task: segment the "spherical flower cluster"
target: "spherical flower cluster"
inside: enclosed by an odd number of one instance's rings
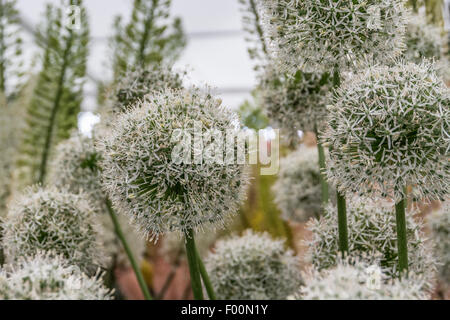
[[[310,73],[296,72],[294,76],[289,76],[276,70],[275,66],[267,66],[261,80],[261,84],[263,103],[268,116],[274,123],[277,127],[285,129],[292,135],[297,135],[297,130],[308,131],[315,131],[316,128],[321,128],[326,116],[326,107],[328,100],[328,93],[331,88],[331,79],[329,74]]]
[[[89,138],[79,135],[75,135],[59,144],[56,149],[56,154],[50,166],[51,169],[49,178],[50,184],[60,189],[63,188],[74,194],[83,194],[88,197],[96,214],[94,218],[103,228],[101,235],[99,239],[103,244],[106,253],[109,258],[114,257],[116,264],[127,266],[129,262],[121,242],[117,236],[114,225],[107,211],[108,209],[105,204],[106,196],[102,189],[99,164],[102,155],[95,149],[93,140]],[[119,215],[118,219],[126,239],[135,258],[141,257],[145,250],[145,243],[130,224],[125,215]],[[113,258],[109,260],[113,263]]]
[[[89,138],[77,134],[66,140],[60,143],[56,148],[55,156],[50,165],[49,180],[50,184],[58,188],[64,188],[68,191],[74,194],[78,194],[82,193],[88,196],[91,201],[99,208],[104,208],[105,200],[105,195],[102,189],[100,177],[100,169],[98,165],[101,155],[95,150],[93,141]]]
[[[406,28],[405,38],[406,50],[404,54],[406,60],[420,64],[424,58],[435,61],[436,68],[439,75],[443,76],[445,80],[450,79],[450,68],[448,58],[445,54],[445,48],[444,50],[445,41],[440,28],[427,22],[425,14],[413,14]]]
[[[448,153],[450,146],[449,132],[450,114],[450,91],[438,77],[430,63],[424,62],[420,65],[400,62],[393,66],[373,66],[345,82],[334,94],[329,109],[328,126],[323,136],[324,144],[329,145],[329,158],[327,162],[327,172],[329,180],[336,185],[342,193],[353,192],[376,197],[390,197],[398,201],[405,197],[405,186],[413,186],[412,196],[422,199],[443,199],[449,190],[450,172]]]
[[[185,238],[177,232],[171,232],[164,236],[160,251],[163,256],[170,262],[174,264],[183,259],[186,259],[186,255]],[[214,232],[200,232],[195,235],[195,241],[197,250],[200,256],[202,257],[206,255],[216,240],[218,235]]]
[[[331,269],[320,271],[313,269],[304,277],[305,281],[305,286],[300,289],[300,293],[293,297],[294,299],[313,300],[425,300],[430,299],[430,295],[422,290],[424,282],[422,278],[411,273],[407,278],[392,280],[386,283],[383,281],[372,283],[370,278],[377,274],[368,272],[372,266],[368,266],[362,263],[348,263],[344,260]],[[381,279],[383,274],[379,274]]]
[[[429,226],[431,230],[431,236],[435,243],[435,252],[436,256],[439,260],[440,264],[438,268],[439,272],[439,276],[442,281],[448,286],[450,286],[450,206],[449,202],[445,202],[440,209],[433,212],[427,217],[427,221]]]
[[[53,253],[48,253],[38,252],[35,256],[20,259],[15,265],[7,266],[4,270],[0,271],[0,300],[112,300],[112,292],[103,285],[100,273],[93,277],[89,277],[76,266],[70,265],[67,260]]]
[[[272,189],[275,195],[274,201],[281,211],[283,219],[304,222],[313,217],[318,217],[322,210],[322,206],[319,165],[318,164],[318,153],[316,148],[311,148],[301,147],[281,160],[278,178]]]
[[[396,224],[395,211],[392,204],[377,202],[362,198],[356,198],[349,202],[347,207],[348,217],[347,225],[348,229],[349,256],[370,265],[378,263],[388,278],[399,278],[398,265]],[[308,224],[308,228],[313,234],[312,239],[308,241],[309,250],[308,257],[316,268],[320,270],[330,268],[336,264],[340,255],[339,244],[337,209],[331,205],[327,207],[326,214],[319,220],[311,220]],[[421,231],[423,226],[421,222],[416,222],[412,216],[408,214],[406,224],[406,231],[408,250],[409,270],[415,274],[423,276],[428,289],[433,288],[436,271],[436,262],[433,256],[432,244],[427,241]]]
[[[156,94],[163,91],[168,88],[171,89],[180,89],[183,85],[183,79],[184,73],[175,72],[171,67],[157,65],[146,69],[140,69],[127,72],[117,85],[115,86],[110,98],[112,105],[112,111],[120,113],[126,111],[134,106],[139,101],[149,94]]]
[[[221,101],[197,89],[185,90],[167,90],[137,104],[132,110],[119,116],[113,124],[109,135],[104,135],[97,146],[104,157],[101,164],[104,187],[119,212],[128,214],[145,237],[155,239],[159,234],[169,231],[184,231],[205,225],[222,225],[225,219],[235,212],[245,196],[245,189],[248,180],[246,166],[237,162],[225,163],[214,157],[220,155],[216,148],[220,143],[217,132],[223,137],[239,130],[237,116],[228,109],[221,105]],[[203,148],[195,148],[200,139]]]
[[[94,213],[89,202],[81,195],[76,195],[50,188],[45,189],[37,187],[32,187],[25,190],[23,194],[19,196],[11,206],[3,226],[4,231],[3,246],[7,262],[12,263],[22,256],[34,256],[39,250],[46,251],[54,251],[72,263],[77,265],[84,271],[92,271],[104,263],[103,248],[98,239],[101,229],[95,222]]]
[[[284,241],[272,239],[267,233],[256,233],[248,230],[242,236],[218,241],[215,248],[215,252],[210,254],[205,261],[206,267],[218,299],[244,300],[255,299],[285,299],[296,291],[301,283],[301,279],[298,261],[291,250],[286,250]]]
[[[343,70],[350,68],[354,68],[368,60],[388,61],[401,54],[404,48],[403,37],[408,17],[408,12],[402,0],[343,0],[339,1],[319,0],[290,1],[270,0],[260,0],[265,17],[264,22],[265,30],[273,42],[272,47],[277,60],[281,62],[283,68],[292,73],[299,69],[309,72],[326,71],[336,68]]]
[[[423,58],[434,59],[440,59],[443,53],[444,40],[441,34],[440,28],[426,22],[426,15],[420,14],[416,14],[412,15],[407,26],[405,36],[406,50],[404,54],[406,59],[409,61],[417,63],[421,63]]]

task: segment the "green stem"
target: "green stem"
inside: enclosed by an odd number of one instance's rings
[[[216,297],[208,274],[201,258],[198,252],[197,248],[195,248],[198,261],[199,270],[205,287],[209,298],[211,299],[209,300],[216,300]]]
[[[338,218],[338,222],[339,244],[339,248],[342,253],[343,257],[347,252],[348,254],[348,239],[347,222],[346,205],[346,201],[344,196],[338,191],[337,192],[337,200]]]
[[[115,230],[117,235],[121,241],[135,274],[138,281],[139,285],[146,300],[152,300],[151,296],[146,283],[139,267],[135,259],[134,258],[130,248],[125,238],[116,215],[112,207],[112,205],[109,199],[106,199],[105,201],[109,214],[114,225]]]
[[[405,271],[408,272],[408,256],[407,247],[406,226],[405,203],[406,202],[402,199],[395,205],[396,217],[397,242],[398,246],[398,254],[399,270],[401,273]]]
[[[329,198],[329,189],[325,174],[325,154],[323,146],[320,142],[319,139],[318,134],[316,129],[317,145],[319,160],[319,172],[320,170],[319,176],[321,187],[322,202],[324,207],[328,204]]]
[[[194,236],[194,232],[192,229],[188,229],[185,234],[186,242],[186,252],[190,271],[191,283],[193,294],[195,300],[203,300],[203,294],[200,276],[199,267],[196,250]]]

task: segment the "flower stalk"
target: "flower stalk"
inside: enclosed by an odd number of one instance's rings
[[[211,300],[216,300],[216,298],[215,293],[208,274],[201,258],[197,249],[198,248],[195,248],[198,262],[198,265],[201,277],[209,298]]]
[[[191,285],[195,301],[196,300],[204,300],[201,281],[200,276],[198,259],[197,252],[195,245],[194,233],[193,229],[189,228],[185,233],[186,243],[185,241],[186,249],[186,254],[188,259],[188,263],[190,272],[191,281]]]
[[[407,249],[406,226],[405,202],[406,200],[402,199],[395,205],[396,219],[397,238],[398,250],[398,258],[399,268],[400,272],[408,272],[408,254]]]
[[[112,205],[109,199],[106,199],[105,201],[108,212],[114,225],[115,230],[117,235],[121,242],[127,255],[137,279],[145,299],[148,300],[152,300],[152,297],[149,291],[146,283],[138,265],[125,238],[117,218],[117,216],[112,207]]]

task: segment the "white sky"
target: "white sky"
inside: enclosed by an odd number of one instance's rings
[[[236,108],[249,96],[249,92],[255,83],[255,76],[244,39],[244,34],[241,30],[241,19],[238,0],[172,0],[172,15],[178,16],[182,18],[185,31],[188,35],[188,44],[177,66],[191,70],[189,77],[194,83],[201,84],[205,83],[217,87],[219,95],[223,98],[224,104],[232,108]],[[87,8],[89,14],[92,40],[88,68],[88,72],[98,79],[108,78],[110,72],[107,66],[109,59],[107,43],[106,39],[111,35],[113,18],[120,13],[126,21],[130,16],[133,0],[85,0],[84,4]],[[18,7],[23,19],[34,27],[42,20],[46,2],[58,4],[60,0],[18,0]],[[86,97],[83,106],[83,110],[93,110],[95,106],[95,87],[91,81],[86,84],[86,92],[91,94]],[[26,51],[30,58],[35,50],[34,42],[31,37],[25,37]],[[210,34],[218,31],[220,34]]]

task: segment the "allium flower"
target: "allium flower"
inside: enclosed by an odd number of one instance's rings
[[[96,270],[98,266],[104,263],[103,248],[97,239],[102,230],[94,221],[94,213],[90,204],[82,195],[76,195],[50,188],[31,187],[26,189],[23,194],[19,196],[11,206],[3,225],[4,229],[3,244],[7,263],[12,263],[22,256],[34,256],[39,250],[46,251],[54,251],[68,260],[77,265],[84,271]]]
[[[374,202],[368,199],[356,198],[348,202],[348,222],[349,256],[369,265],[378,263],[388,278],[399,278],[398,264],[396,221],[393,205],[380,201]],[[341,254],[339,250],[338,235],[337,209],[331,205],[327,207],[326,214],[319,220],[311,220],[308,224],[308,228],[313,234],[312,239],[308,241],[309,250],[308,257],[319,270],[330,268],[336,264]],[[433,288],[436,270],[436,262],[432,253],[432,245],[424,237],[421,231],[423,226],[421,222],[416,222],[412,216],[408,214],[406,222],[406,230],[409,258],[409,270],[415,274],[423,276],[427,288]]]
[[[89,277],[76,266],[72,265],[60,256],[54,253],[49,253],[39,252],[33,257],[20,258],[15,265],[6,266],[4,270],[0,271],[0,300],[112,300],[112,292],[105,287],[101,279],[101,274],[97,273],[95,277]]]
[[[400,55],[404,48],[403,37],[408,16],[408,12],[402,0],[343,0],[339,1],[321,0],[293,0],[289,1],[275,0],[259,0],[264,9],[266,34],[269,34],[273,42],[272,46],[276,56],[284,69],[292,73],[299,69],[309,72],[326,71],[332,70],[337,67],[342,71],[348,68],[354,68],[367,60],[388,61],[393,58]]]
[[[104,246],[108,257],[114,257],[117,264],[127,266],[129,262],[121,242],[118,238],[113,224],[107,210],[105,203],[106,196],[102,189],[99,164],[102,155],[95,149],[93,140],[79,135],[74,135],[69,139],[59,144],[56,149],[56,154],[51,164],[50,179],[50,184],[60,189],[63,188],[74,194],[83,194],[89,198],[95,212],[95,221],[99,223],[103,228],[100,239]],[[118,215],[119,222],[129,246],[135,258],[142,256],[145,250],[145,243],[130,224],[126,216]]]
[[[450,91],[437,76],[432,65],[426,62],[419,65],[400,62],[393,66],[373,66],[350,79],[335,91],[329,111],[329,123],[323,138],[324,142],[329,146],[329,158],[327,162],[327,171],[329,180],[336,185],[342,193],[353,192],[372,196],[391,197],[397,201],[405,197],[405,187],[409,185],[413,186],[412,196],[424,199],[442,199],[449,191],[450,171],[448,152],[450,148],[449,130],[450,116]]]
[[[194,131],[195,124],[201,123],[204,128],[225,134],[226,129],[237,131],[238,120],[234,113],[222,106],[220,100],[193,88],[192,90],[167,90],[158,95],[152,96],[137,104],[133,109],[117,118],[109,135],[104,135],[98,145],[103,157],[101,166],[104,186],[116,208],[121,212],[127,214],[136,224],[143,235],[147,238],[156,239],[159,234],[170,231],[185,231],[208,224],[221,226],[225,219],[235,212],[245,196],[244,190],[248,180],[245,165],[235,164],[224,164],[214,161],[204,161],[197,163],[177,160],[172,155],[178,147],[186,147],[185,141]],[[181,132],[181,141],[176,140],[177,132]],[[204,145],[206,151],[213,143]],[[188,150],[190,157],[191,153],[190,146]]]
[[[431,213],[427,218],[428,225],[430,226],[432,238],[435,243],[435,252],[436,256],[441,264],[438,269],[440,279],[448,286],[450,286],[450,206],[449,202],[445,202],[440,209]]]
[[[156,65],[146,69],[139,69],[135,71],[130,71],[126,73],[119,83],[115,86],[110,98],[112,101],[112,112],[123,112],[134,106],[139,101],[149,94],[156,94],[165,90],[166,89],[178,89],[182,88],[183,82],[183,77],[185,73],[180,73],[175,71],[169,67]]]
[[[405,36],[406,50],[404,53],[405,59],[412,62],[421,63],[424,58],[431,60],[435,60],[435,64],[438,74],[444,77],[445,80],[450,79],[450,66],[448,58],[445,54],[445,40],[442,34],[441,28],[428,23],[424,14],[414,14],[411,17],[407,26]]]
[[[311,148],[301,147],[281,160],[278,178],[272,189],[275,195],[274,201],[280,209],[282,214],[282,218],[288,220],[293,220],[299,222],[304,222],[313,217],[318,217],[322,210],[322,206],[319,165],[318,164],[318,153],[316,148]]]
[[[218,299],[237,299],[241,300],[256,299],[284,299],[295,292],[301,284],[300,270],[298,262],[292,251],[285,248],[284,241],[272,239],[267,233],[258,233],[248,230],[240,237],[236,236],[226,240],[221,240],[217,242],[214,253],[210,254],[205,261],[206,267]]]
[[[441,29],[431,24],[427,23],[425,14],[413,14],[411,17],[407,26],[405,36],[406,50],[404,54],[406,59],[409,61],[417,63],[421,63],[424,58],[432,59],[434,58],[438,60],[443,56],[443,50],[444,40],[441,34]]]
[[[315,131],[316,126],[321,127],[326,115],[326,105],[328,102],[328,93],[331,88],[331,80],[329,74],[305,73],[298,71],[295,75],[291,77],[281,72],[276,70],[275,66],[267,66],[261,80],[261,84],[263,103],[269,118],[273,121],[276,126],[288,130],[293,135],[297,135],[297,130],[308,131]]]
[[[360,263],[348,263],[344,261],[340,263],[332,269],[324,270],[320,272],[314,269],[310,270],[308,275],[304,276],[305,282],[305,286],[300,289],[300,293],[292,298],[307,300],[425,300],[430,299],[430,295],[421,289],[424,282],[422,278],[411,273],[408,278],[397,279],[386,282],[381,281],[377,287],[370,284],[370,278],[367,265]]]
[[[161,248],[161,253],[166,259],[172,263],[176,263],[176,261],[182,259],[186,259],[186,253],[185,238],[181,236],[178,232],[171,232],[164,236]],[[217,233],[213,232],[200,232],[195,235],[195,239],[196,247],[199,253],[200,257],[205,256],[209,251],[211,247],[217,239]]]

